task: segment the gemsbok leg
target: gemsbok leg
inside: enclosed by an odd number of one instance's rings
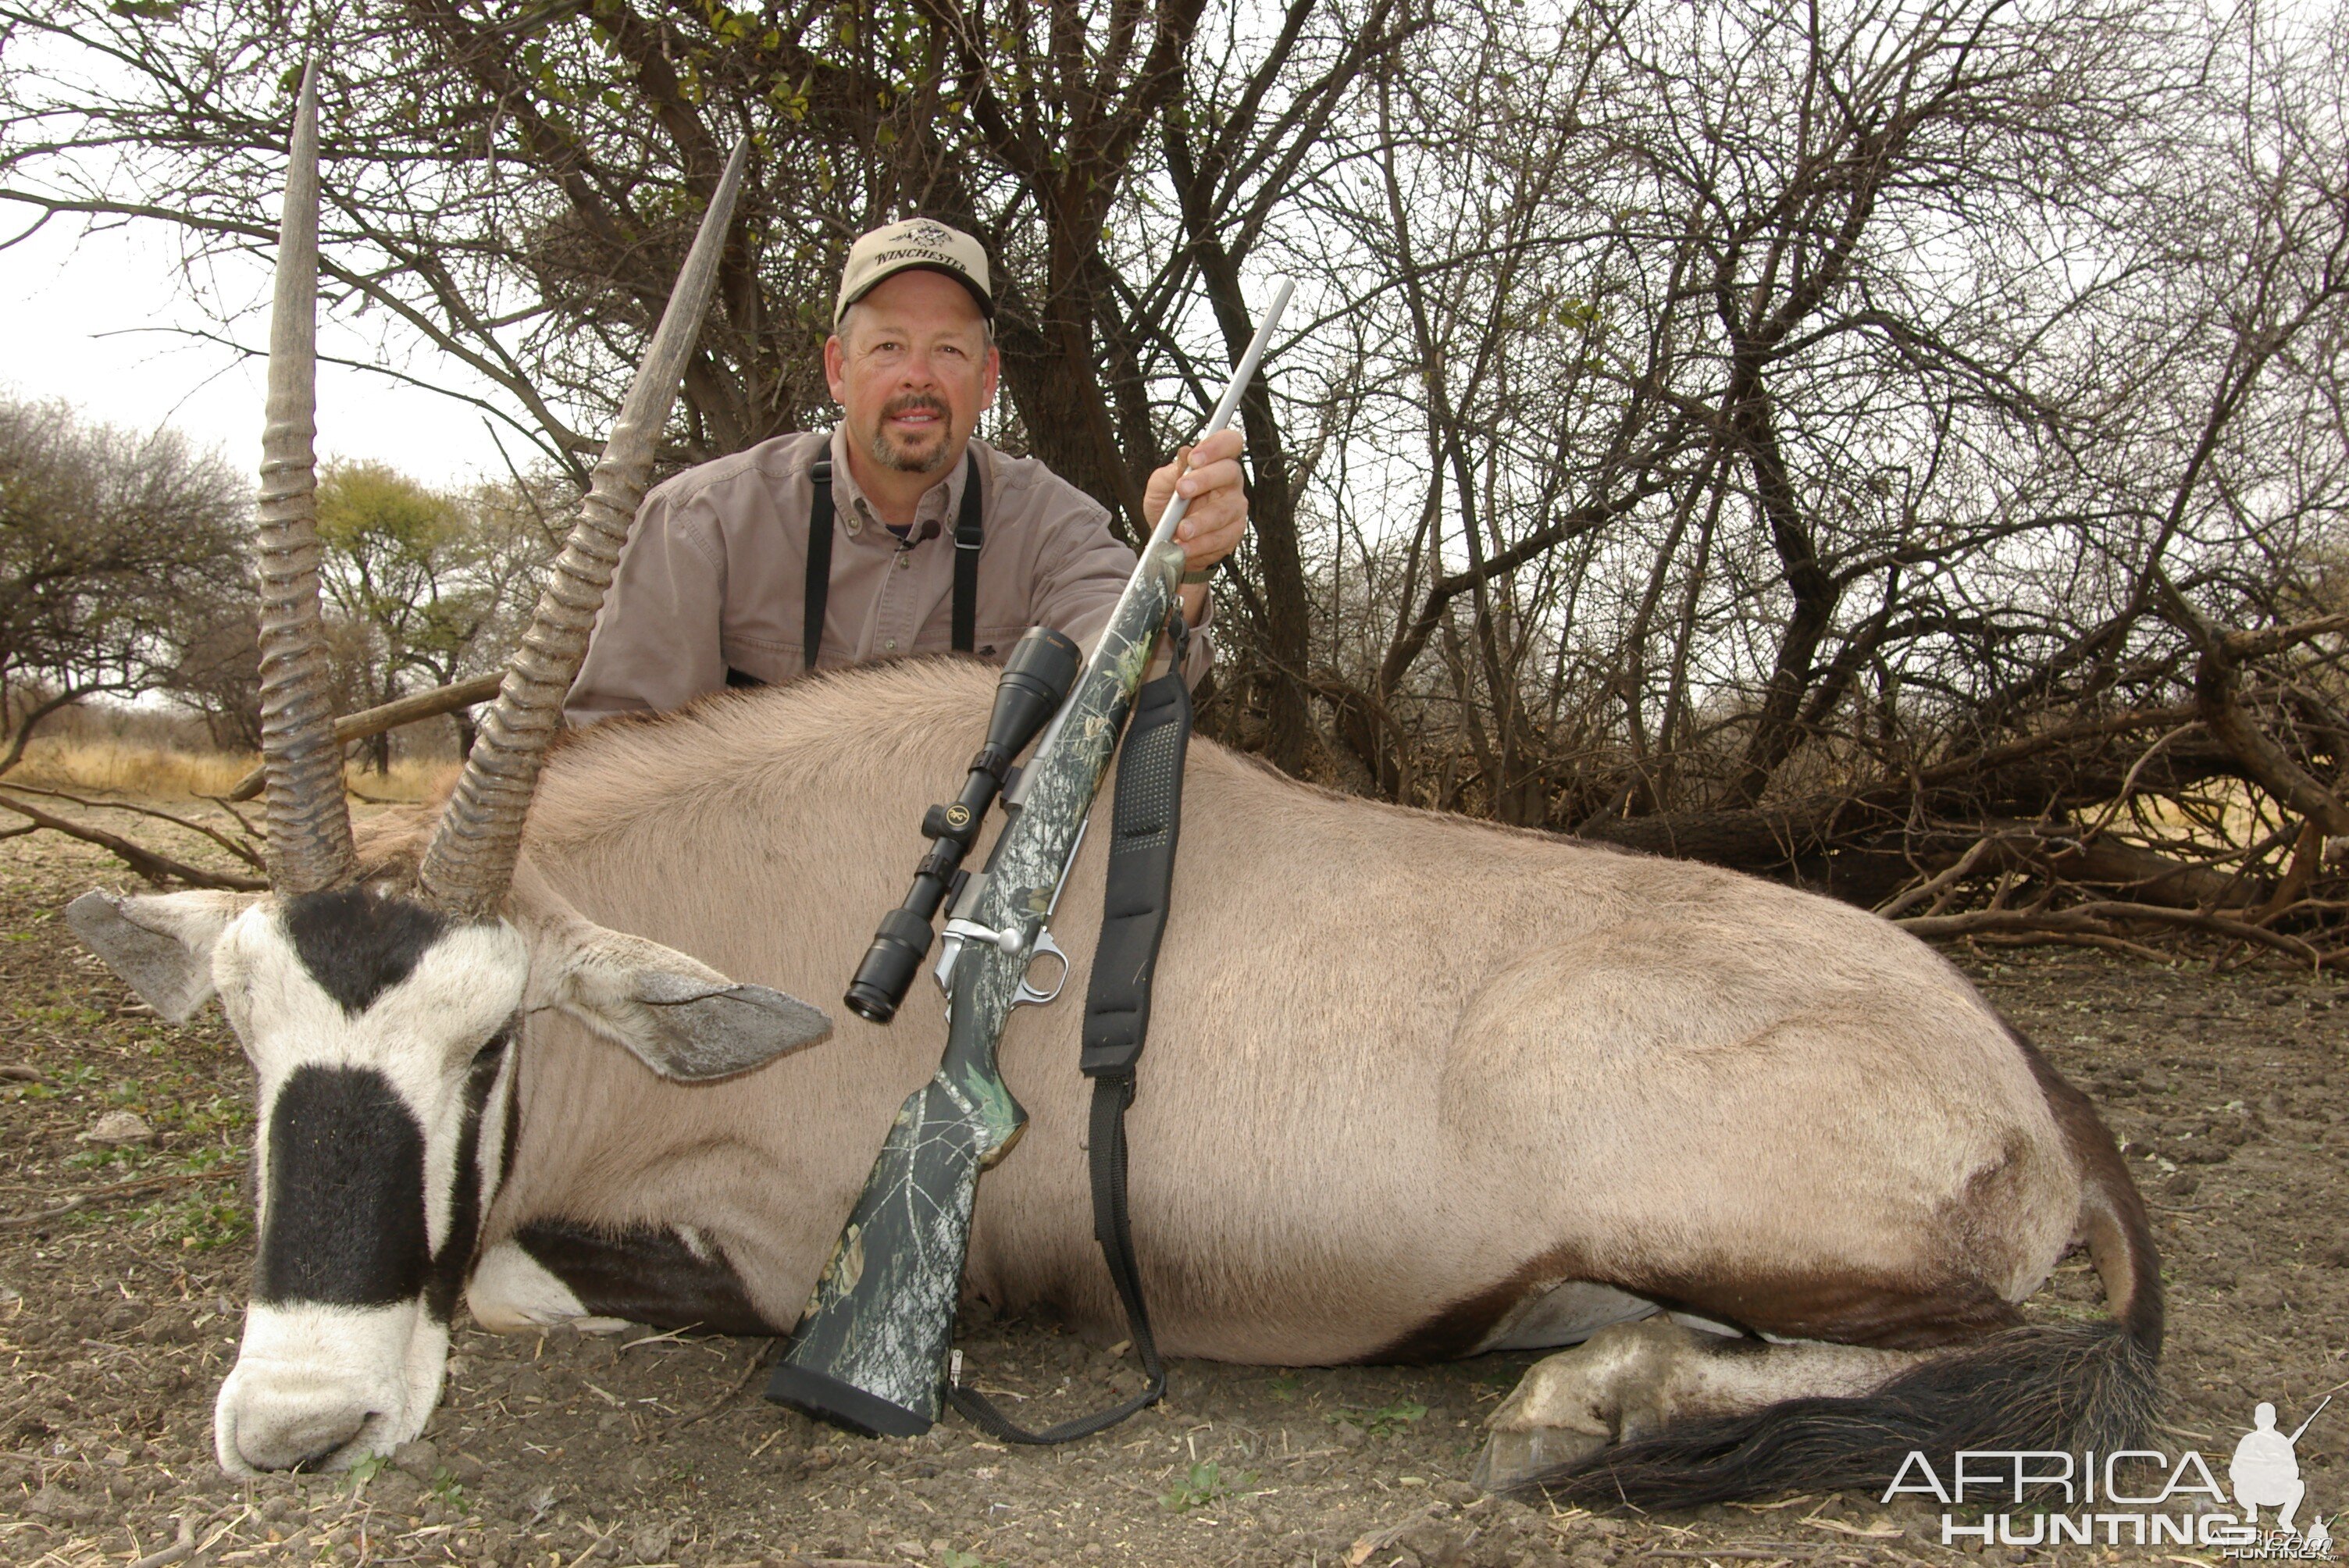
[[[1537,1363],[1495,1416],[1477,1480],[1497,1490],[1536,1489],[1588,1502],[1680,1507],[1791,1491],[1881,1488],[1886,1453],[2045,1446],[2065,1433],[2099,1448],[2141,1429],[2149,1418],[2164,1309],[2147,1215],[2108,1132],[2086,1099],[2017,1037],[2081,1178],[2074,1239],[2085,1243],[2105,1286],[2110,1322],[2026,1325],[2013,1303],[1952,1272],[1938,1288],[1902,1284],[1899,1268],[1933,1264],[1925,1255],[1801,1284],[1712,1279],[1692,1291],[1650,1280],[1645,1289],[1752,1331],[1746,1337],[1701,1334],[1662,1316],[1602,1328],[1582,1346]]]
[[[760,1316],[724,1251],[702,1233],[685,1227],[644,1227],[616,1233],[557,1220],[539,1220],[524,1225],[512,1238],[485,1250],[468,1286],[468,1305],[476,1320],[495,1332],[515,1332],[604,1319],[761,1336],[786,1331]]]

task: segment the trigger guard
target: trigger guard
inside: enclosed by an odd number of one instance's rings
[[[1036,988],[1024,975],[1009,1005],[1013,1007],[1047,1005],[1056,1000],[1065,985],[1069,971],[1068,957],[1052,939],[1048,928],[1040,927],[1029,960],[1030,969],[1038,958],[1048,957],[1057,960],[1060,966],[1051,989],[1048,992]]]

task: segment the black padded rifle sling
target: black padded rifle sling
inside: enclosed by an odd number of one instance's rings
[[[823,634],[828,594],[835,512],[831,459],[828,455],[818,459],[811,470],[813,495],[806,554],[806,577],[803,596],[803,667],[812,674],[815,669]],[[978,457],[973,450],[967,459],[964,490],[954,531],[956,556],[951,604],[951,646],[956,652],[971,653],[975,644],[975,608],[978,562],[983,541]]]
[[[1170,617],[1175,632],[1169,672],[1140,688],[1119,759],[1102,927],[1089,981],[1080,1067],[1095,1082],[1088,1133],[1095,1233],[1126,1315],[1132,1340],[1148,1380],[1140,1393],[1106,1410],[1031,1432],[1013,1424],[973,1386],[950,1383],[947,1398],[967,1418],[1000,1440],[1030,1445],[1055,1445],[1099,1433],[1156,1402],[1165,1391],[1165,1371],[1154,1344],[1138,1274],[1128,1218],[1124,1117],[1134,1098],[1136,1065],[1146,1039],[1153,974],[1168,910],[1179,826],[1182,779],[1192,720],[1191,696],[1183,676],[1187,632],[1179,603]]]

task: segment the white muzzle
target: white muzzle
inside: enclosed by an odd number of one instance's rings
[[[223,1470],[237,1477],[293,1469],[341,1470],[418,1437],[437,1401],[448,1352],[448,1326],[431,1319],[420,1300],[387,1306],[354,1307],[304,1304],[250,1308],[238,1359],[221,1388],[215,1409],[215,1452]]]

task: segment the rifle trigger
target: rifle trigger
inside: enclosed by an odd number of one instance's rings
[[[1056,999],[1065,984],[1069,966],[1066,955],[1053,940],[1048,928],[1039,926],[1030,961],[1032,965],[1036,959],[1049,956],[1058,962],[1059,967],[1050,992],[1039,990],[1024,975],[1011,1003],[1011,1006],[1048,1005]]]

